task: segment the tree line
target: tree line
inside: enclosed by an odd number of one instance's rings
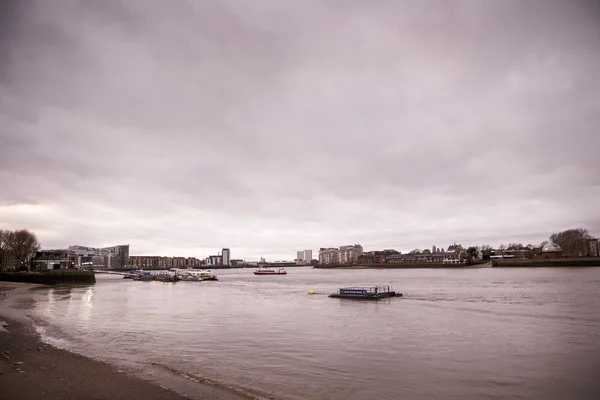
[[[487,243],[480,246],[473,246],[465,248],[460,244],[453,244],[447,247],[447,251],[454,251],[459,253],[461,259],[465,259],[469,261],[477,259],[480,251],[483,259],[488,259],[493,254],[494,250],[509,251],[520,251],[524,254],[526,258],[531,258],[540,253],[542,248],[549,243],[557,244],[563,251],[565,257],[577,257],[596,256],[592,252],[589,242],[591,240],[598,240],[589,233],[587,229],[578,228],[567,230],[550,235],[549,240],[545,240],[537,245],[530,244],[524,245],[522,243],[512,242],[507,245],[501,244],[495,249]],[[431,254],[431,251],[427,249],[414,249],[408,254]]]
[[[573,257],[589,256],[590,249],[589,242],[590,239],[596,239],[591,235],[590,235],[587,229],[583,229],[572,229],[557,233],[552,234],[549,238],[551,242],[559,245],[568,256]]]
[[[570,229],[550,235],[548,240],[543,241],[538,245],[531,245],[533,244],[524,245],[521,243],[514,242],[507,245],[502,244],[497,248],[500,250],[515,250],[528,251],[532,256],[543,248],[546,244],[551,243],[557,244],[563,251],[565,257],[579,257],[594,256],[589,241],[598,239],[591,235],[587,229],[579,228],[576,229]],[[484,255],[491,254],[492,247],[488,245],[482,245],[480,248]]]
[[[41,246],[39,241],[34,233],[26,229],[12,231],[0,229],[0,270],[14,269],[18,269],[26,265],[26,262],[30,259],[31,255],[40,250]],[[26,269],[31,270],[28,264]]]

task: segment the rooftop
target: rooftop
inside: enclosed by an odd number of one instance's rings
[[[558,244],[552,243],[548,243],[542,248],[542,252],[561,252],[562,250],[562,249]]]

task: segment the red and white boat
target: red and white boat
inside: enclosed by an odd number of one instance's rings
[[[254,271],[255,276],[256,275],[287,275],[287,271],[285,269],[281,268],[276,269],[270,268],[263,268],[259,267],[258,269]]]

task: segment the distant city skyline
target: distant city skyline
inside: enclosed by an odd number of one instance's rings
[[[393,249],[406,254],[416,248],[421,249],[431,249],[435,246],[438,251],[441,251],[454,243],[460,244],[466,247],[488,245],[497,248],[502,245],[508,246],[511,243],[520,243],[526,246],[530,244],[537,246],[543,242],[548,241],[549,237],[553,232],[549,232],[539,237],[539,240],[526,240],[528,237],[521,235],[515,235],[511,237],[507,237],[505,241],[495,242],[483,239],[479,241],[459,240],[449,240],[444,242],[438,241],[431,244],[424,243],[420,245],[410,246],[397,246],[391,244],[375,245],[364,244],[364,251],[370,251],[388,249]],[[235,247],[235,257],[249,261],[258,261],[262,258],[273,260],[293,260],[297,258],[300,251],[296,250],[284,253],[253,253],[252,249],[244,251],[245,247]],[[218,254],[223,248],[212,248],[204,251],[189,252],[190,257],[197,257],[204,260],[210,254]],[[161,254],[157,253],[139,253],[132,248],[132,255],[149,255],[172,256],[178,256],[170,253]],[[321,247],[328,247],[321,245],[305,248],[311,250],[313,259],[317,259],[315,255]],[[600,237],[600,232],[590,232],[593,236]],[[346,243],[359,242],[357,241],[349,241]]]
[[[284,253],[260,253],[256,256],[251,250],[244,252],[244,247],[236,248],[222,248],[222,247],[206,249],[202,248],[192,249],[188,252],[183,251],[171,252],[162,252],[150,250],[146,252],[141,252],[132,246],[130,246],[130,256],[137,256],[181,257],[188,258],[197,258],[200,260],[204,260],[211,255],[222,257],[223,250],[228,250],[230,259],[242,259],[246,261],[258,261],[262,258],[272,261],[279,260],[296,260],[300,251],[296,250]],[[432,250],[434,245],[439,252],[455,243],[463,245],[465,247],[489,245],[496,249],[501,245],[506,245],[516,242],[525,245],[531,244],[536,246],[543,242],[547,241],[552,232],[549,232],[539,240],[523,240],[522,235],[516,235],[502,242],[495,243],[490,241],[468,241],[450,240],[446,242],[434,242],[435,244],[428,245],[425,242],[422,246],[417,245],[413,247],[409,246],[379,245],[363,245],[364,251],[377,251],[387,249],[393,249],[403,253],[408,253],[416,248],[423,250],[428,249]],[[304,251],[311,251],[311,255],[313,259],[317,259],[319,249],[326,246],[319,245],[311,248],[307,247]],[[43,249],[65,248],[70,246],[59,246],[51,247],[47,246],[42,242]],[[590,232],[594,237],[600,237],[600,233]],[[235,253],[235,257],[230,256],[232,249]],[[96,247],[105,247],[103,244]],[[93,245],[98,245],[94,241]]]
[[[2,1],[0,49],[0,229],[31,229],[45,248],[63,248],[75,242],[105,246],[129,242],[132,255],[158,254],[204,258],[229,247],[234,258],[294,259],[298,250],[359,243],[367,249],[395,248],[403,252],[432,246],[498,244],[513,241],[538,244],[554,232],[581,227],[600,236],[600,147],[598,94],[600,90],[600,27],[597,2],[533,1],[446,2],[430,1],[210,2],[84,1]]]

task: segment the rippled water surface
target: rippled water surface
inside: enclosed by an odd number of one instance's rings
[[[251,269],[218,271],[220,282],[138,282],[100,274],[96,285],[89,287],[49,289],[38,293],[34,312],[48,341],[86,355],[127,366],[142,368],[149,366],[164,371],[153,376],[160,380],[177,371],[254,391],[276,399],[456,399],[473,398],[508,399],[600,399],[600,268],[555,269],[491,269],[327,270],[294,267],[286,276],[254,276]],[[390,284],[406,297],[372,302],[332,299],[323,294],[307,295],[309,290],[328,294],[340,286]]]

